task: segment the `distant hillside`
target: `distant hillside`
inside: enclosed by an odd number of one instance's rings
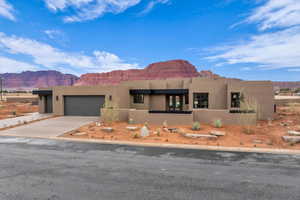
[[[214,74],[210,71],[204,71],[198,72],[195,66],[187,61],[183,60],[170,60],[172,61],[160,62],[151,64],[144,69],[119,70],[114,71],[105,73],[91,73],[82,75],[75,85],[88,85],[111,84],[117,84],[122,81],[139,80],[155,80],[171,78],[188,78],[201,76],[202,77],[207,77],[216,78],[220,76]]]
[[[0,75],[4,80],[4,88],[7,90],[31,90],[35,88],[48,87],[57,86],[61,85],[68,86],[73,85],[78,79],[78,77],[74,75],[68,74],[64,74],[60,72],[56,71],[35,71],[37,72],[29,71],[25,71],[27,72],[17,73],[8,73],[0,74]]]
[[[18,89],[23,90],[30,90],[36,88],[57,86],[86,85],[116,84],[122,81],[139,80],[155,80],[171,78],[185,78],[200,77],[219,78],[222,77],[210,71],[203,70],[198,72],[196,67],[187,61],[183,60],[172,60],[170,61],[153,63],[143,69],[119,70],[103,73],[93,73],[83,74],[80,78],[71,74],[66,74],[56,71],[35,71],[37,72],[28,71],[20,73],[10,73],[0,74],[0,76],[4,78],[4,88],[10,90],[14,90]],[[298,82],[273,82],[275,88],[300,88],[300,81]]]
[[[284,82],[273,82],[274,87],[281,88],[300,88],[300,81],[293,82],[289,82],[288,81]]]

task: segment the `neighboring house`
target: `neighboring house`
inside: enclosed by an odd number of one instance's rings
[[[113,101],[118,103],[119,111],[119,120],[126,121],[130,118],[137,123],[162,124],[165,120],[170,124],[184,124],[189,125],[194,121],[198,121],[202,123],[210,123],[214,120],[221,119],[224,124],[240,124],[243,116],[250,116],[257,117],[261,120],[272,119],[274,114],[274,98],[273,85],[271,81],[245,81],[221,78],[217,79],[197,77],[198,78],[189,78],[158,80],[147,80],[123,82],[118,85],[78,86],[62,86],[34,91],[33,93],[39,95],[39,108],[41,113],[49,112],[58,115],[87,116],[100,116],[102,107],[106,99]],[[241,102],[241,97],[255,99],[259,108],[259,114],[252,113],[242,114],[238,112]]]

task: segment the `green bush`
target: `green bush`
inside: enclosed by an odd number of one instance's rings
[[[192,130],[197,131],[201,129],[200,123],[198,122],[194,122],[192,126]]]
[[[219,119],[217,120],[215,120],[214,123],[214,127],[219,128],[220,128],[224,125],[222,125],[222,121]]]

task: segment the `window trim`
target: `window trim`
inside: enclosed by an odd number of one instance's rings
[[[231,92],[231,99],[230,104],[231,108],[236,108],[236,109],[240,108],[241,100],[241,92]],[[235,95],[238,94],[238,98],[236,99],[233,98],[234,94]],[[239,102],[234,102],[234,101],[238,101]]]
[[[193,108],[196,109],[209,109],[209,93],[207,92],[195,92],[197,93],[193,93]],[[198,103],[199,104],[195,104],[196,100],[196,95],[207,95],[207,103],[206,107],[197,107],[196,105],[200,104]]]
[[[133,94],[133,104],[144,104],[144,94]]]

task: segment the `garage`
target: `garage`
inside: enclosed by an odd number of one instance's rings
[[[102,108],[105,101],[105,96],[64,96],[64,115],[69,116],[100,116],[100,109]]]

